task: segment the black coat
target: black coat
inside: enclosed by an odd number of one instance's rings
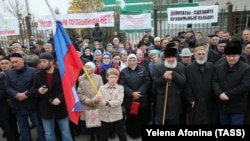
[[[185,67],[182,63],[178,62],[176,68],[172,69],[170,69],[164,66],[164,64],[157,65],[153,72],[153,78],[154,80],[157,93],[156,108],[156,115],[159,117],[163,117],[164,101],[165,101],[166,85],[168,80],[163,76],[166,71],[170,71],[170,70],[174,71],[172,73],[173,77],[171,81],[171,86],[169,86],[168,91],[167,102],[166,115],[166,119],[171,120],[178,117],[181,114],[182,110],[182,105],[181,100],[182,102],[182,96],[181,96],[184,85],[186,81],[185,72]]]
[[[191,63],[193,64],[188,65],[186,70],[187,84],[186,97],[190,105],[188,106],[191,106],[191,102],[195,101],[195,106],[193,110],[191,110],[192,120],[192,124],[212,124],[215,119],[213,118],[217,116],[216,112],[216,107],[217,109],[216,102],[216,97],[213,92],[212,85],[212,79],[215,73],[216,69],[215,65],[214,65],[210,62],[205,62],[205,64],[204,65],[200,65],[195,62]]]
[[[8,105],[6,100],[7,96],[7,94],[5,93],[3,85],[4,85],[4,74],[2,73],[0,73],[0,120],[4,120],[7,119],[11,117],[11,111],[9,105]]]
[[[45,85],[48,86],[48,84],[46,78],[46,71],[44,70],[40,71],[35,74],[34,83],[34,94],[38,97],[40,98],[40,114],[41,118],[47,119],[51,119],[54,115],[56,119],[60,119],[64,118],[68,116],[67,112],[66,103],[65,103],[63,91],[62,86],[59,70],[56,67],[53,74],[53,75],[51,88],[48,88],[48,91],[44,94],[39,94],[38,90],[41,86]],[[51,100],[55,98],[58,98],[61,102],[60,104],[56,106],[51,104]]]
[[[124,103],[126,108],[130,108],[132,101],[132,92],[139,91],[137,92],[141,92],[142,97],[139,98],[139,100],[136,100],[140,103],[140,107],[145,107],[147,103],[147,94],[150,82],[149,74],[148,73],[145,68],[146,67],[140,66],[136,66],[135,70],[132,70],[132,69],[128,67],[124,68],[121,72],[120,84],[124,86]]]
[[[250,89],[250,69],[249,65],[240,60],[233,67],[229,67],[228,63],[226,62],[223,63],[218,66],[217,69],[216,73],[213,79],[213,89],[218,100],[218,105],[220,110],[225,112],[234,113],[245,113],[246,111],[247,105],[247,101],[248,93]],[[225,93],[229,98],[229,100],[225,101],[219,100],[219,96],[222,92],[226,92]]]

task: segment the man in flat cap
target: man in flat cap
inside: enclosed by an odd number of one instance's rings
[[[201,125],[209,125],[213,124],[217,121],[216,116],[217,107],[215,106],[216,100],[216,98],[213,92],[212,85],[212,79],[214,74],[216,70],[216,68],[212,63],[207,61],[207,56],[208,54],[206,48],[203,46],[197,46],[194,50],[194,55],[195,61],[188,65],[186,70],[187,86],[185,91],[185,95],[187,99],[188,103],[188,109],[189,109],[188,113],[189,117],[188,124]]]
[[[46,141],[45,137],[44,130],[41,119],[40,120],[39,113],[39,99],[33,95],[33,86],[34,74],[36,73],[36,69],[25,65],[25,63],[24,59],[22,55],[18,53],[15,53],[11,54],[10,59],[13,65],[13,69],[10,70],[6,72],[5,82],[4,87],[5,85],[5,90],[8,95],[10,95],[12,102],[12,110],[16,117],[20,133],[21,139],[25,141],[31,141],[30,127],[28,121],[31,120],[33,125],[35,125],[38,137],[38,141]]]
[[[160,125],[164,124],[169,125],[175,125],[179,124],[179,118],[181,113],[182,107],[181,101],[182,97],[181,98],[182,89],[184,86],[186,80],[185,75],[185,66],[181,63],[177,61],[177,48],[169,47],[168,47],[164,49],[164,62],[156,66],[154,70],[152,75],[157,93],[156,100],[155,125]],[[166,91],[167,86],[168,87],[168,91]],[[165,101],[165,98],[167,98],[167,101]]]
[[[217,70],[213,79],[213,89],[217,98],[219,111],[220,124],[223,125],[243,125],[244,123],[246,111],[247,109],[248,93],[250,89],[250,68],[248,64],[243,62],[240,58],[240,56],[242,49],[240,45],[241,44],[228,44],[225,48],[224,52],[226,56],[226,61],[217,66]]]

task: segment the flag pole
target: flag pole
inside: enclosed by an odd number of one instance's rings
[[[98,95],[99,95],[98,91],[92,80],[86,70],[84,66],[83,68],[84,72],[86,75],[91,84],[91,85],[93,88],[97,96]],[[58,20],[57,19],[56,16],[51,7],[49,3],[48,4],[48,0],[45,0],[46,3],[53,17],[54,21]]]
[[[54,20],[56,21],[57,20],[56,16],[49,3],[48,4],[48,0],[45,0],[46,3],[52,15]]]
[[[90,82],[90,83],[94,90],[97,96],[99,96],[100,95],[95,85],[89,75],[85,67],[83,67],[84,73],[85,73],[87,77]],[[93,69],[93,71],[94,71],[94,70]]]

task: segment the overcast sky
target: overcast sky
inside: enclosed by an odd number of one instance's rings
[[[35,18],[47,15],[51,15],[51,13],[45,1],[46,0],[28,0],[29,8],[30,13],[34,16],[35,16]],[[55,8],[58,8],[61,14],[67,14],[68,6],[69,8],[69,2],[72,0],[48,0],[49,3],[53,10],[54,12]],[[0,15],[3,15],[3,17],[12,18],[14,17],[10,16],[7,16],[10,14],[5,13],[4,8],[1,7],[4,5],[1,5],[0,8]],[[22,0],[25,9],[24,10],[25,14],[26,13],[27,9],[25,5],[25,0]]]
[[[30,13],[34,14],[37,18],[38,17],[46,15],[50,15],[50,11],[45,1],[46,0],[28,0],[29,4]],[[48,0],[48,1],[51,6],[53,10],[53,12],[55,8],[59,8],[60,13],[62,14],[66,14],[69,6],[69,1],[71,0]]]

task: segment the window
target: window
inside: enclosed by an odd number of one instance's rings
[[[179,2],[179,0],[171,0],[171,4],[178,4]]]

